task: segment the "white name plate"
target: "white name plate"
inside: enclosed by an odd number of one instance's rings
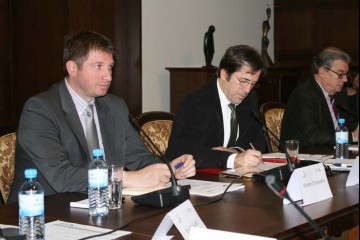
[[[333,197],[323,165],[324,164],[320,163],[300,168],[294,170],[288,183],[287,188],[288,193],[290,197],[294,201],[303,200],[303,206],[315,203]],[[284,204],[288,204],[291,202],[285,198],[283,201]]]
[[[200,218],[195,209],[189,200],[187,200],[181,204],[165,215],[163,219],[151,240],[167,240],[172,238],[172,236],[167,236],[168,231],[174,224],[177,228],[185,240],[188,240],[191,227],[206,228],[205,224],[203,222]]]

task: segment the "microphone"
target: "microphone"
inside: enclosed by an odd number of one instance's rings
[[[310,160],[303,160],[296,164],[297,163],[292,163],[290,156],[284,145],[276,135],[274,132],[272,132],[260,118],[258,114],[255,110],[252,110],[252,115],[256,120],[256,121],[260,123],[265,134],[265,136],[267,132],[271,134],[279,144],[279,148],[285,153],[286,159],[286,165],[273,168],[259,173],[253,174],[253,178],[258,181],[265,181],[266,176],[271,175],[275,176],[278,182],[286,182],[290,179],[291,175],[295,168],[298,168],[318,163],[318,162]],[[271,141],[275,142],[272,138],[268,137],[268,140]]]
[[[182,186],[178,185],[175,175],[169,161],[162,153],[148,135],[139,125],[129,113],[128,117],[130,122],[133,126],[139,132],[144,136],[146,140],[159,154],[161,160],[166,164],[169,169],[171,176],[170,178],[172,186],[167,188],[140,195],[132,197],[133,202],[140,204],[148,205],[160,208],[167,207],[172,205],[176,205],[180,204],[190,198],[189,189],[191,185],[186,185]]]
[[[358,121],[359,117],[359,116],[357,112],[353,111],[353,110],[346,107],[342,105],[338,104],[336,104],[337,108],[341,109],[341,110],[350,115],[353,117],[355,117]]]
[[[295,202],[292,199],[287,192],[285,187],[284,185],[280,186],[280,185],[276,183],[275,178],[273,175],[267,175],[265,179],[267,186],[277,195],[282,199],[284,198],[290,201],[293,205],[300,213],[309,223],[321,237],[322,238],[326,240],[331,239],[324,232],[316,222],[312,220],[300,206]]]

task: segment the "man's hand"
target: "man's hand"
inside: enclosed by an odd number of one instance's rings
[[[175,176],[178,179],[183,179],[191,177],[195,175],[196,174],[195,161],[192,155],[185,154],[175,159],[171,162]],[[181,162],[183,162],[183,165],[177,169],[175,169],[175,166]]]
[[[124,187],[164,187],[169,182],[171,174],[169,169],[166,164],[158,163],[146,167],[140,170],[134,171],[127,171],[124,180],[123,178],[123,183]]]
[[[359,138],[358,140],[358,128],[360,127],[357,127],[352,133],[353,138],[353,142],[358,142]]]
[[[249,149],[244,152],[237,154],[234,164],[234,168],[244,167],[251,168],[258,166],[262,161],[262,155],[260,151]]]

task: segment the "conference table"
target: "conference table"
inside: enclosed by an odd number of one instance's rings
[[[291,205],[283,205],[282,200],[269,189],[264,182],[259,182],[247,179],[237,180],[246,184],[244,189],[226,193],[223,199],[215,203],[207,205],[198,205],[194,206],[197,212],[207,228],[283,239],[319,239],[320,237],[300,213]],[[70,208],[70,201],[77,201],[87,198],[87,194],[77,193],[63,193],[45,197],[45,214],[46,222],[58,220],[113,229],[126,225],[122,230],[131,231],[132,234],[118,239],[150,239],[156,230],[166,213],[170,211],[172,207],[160,209],[148,206],[134,204],[129,197],[125,198],[122,208],[118,210],[110,210],[107,218],[90,218],[87,209]],[[327,178],[333,195],[332,198],[303,207],[306,213],[325,231],[330,235],[338,234],[359,224],[359,186],[345,187],[348,173],[339,173]],[[0,206],[0,224],[18,225],[18,203],[10,203]],[[234,179],[220,177],[216,174],[204,173],[197,173],[194,178],[209,181],[230,182]],[[192,204],[210,202],[218,197],[209,198],[191,195]],[[175,235],[174,239],[183,239],[179,231],[173,225],[168,234]]]

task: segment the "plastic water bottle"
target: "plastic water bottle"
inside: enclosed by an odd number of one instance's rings
[[[108,168],[106,163],[103,157],[103,149],[93,149],[93,159],[90,163],[88,173],[88,188],[89,210],[89,214],[92,216],[105,216],[108,214],[109,208],[108,183]]]
[[[339,118],[338,121],[338,126],[336,129],[336,145],[335,158],[338,159],[348,159],[349,157],[348,137],[348,130],[346,126],[344,125],[345,123],[345,119],[341,118]]]
[[[37,169],[31,168],[25,170],[25,178],[26,180],[21,187],[18,195],[19,199],[19,235],[26,235],[26,240],[41,240],[45,239],[45,232],[44,201],[44,190],[37,180]]]

